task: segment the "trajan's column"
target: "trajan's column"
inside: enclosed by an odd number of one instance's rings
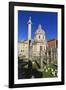
[[[31,18],[30,16],[27,24],[28,24],[28,40],[31,40],[31,27],[32,23]]]
[[[30,77],[32,78],[32,53],[31,42],[32,44],[31,39],[31,27],[32,21],[31,23],[31,18],[30,16],[27,24],[28,24],[28,57],[29,65],[28,65],[30,73]]]
[[[32,49],[31,48],[31,27],[32,23],[31,18],[30,16],[27,24],[28,24],[28,57],[31,62]]]

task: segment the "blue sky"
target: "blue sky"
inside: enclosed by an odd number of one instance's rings
[[[32,30],[31,35],[32,33],[32,38],[33,40],[37,27],[38,29],[38,25],[41,24],[42,25],[42,29],[45,31],[46,35],[46,39],[48,40],[57,38],[57,19],[58,21],[57,17],[57,13],[55,12],[44,12],[30,11],[21,11],[23,10],[20,11],[19,9],[18,14],[18,41],[24,40],[28,39],[28,27],[27,23],[30,16],[31,16],[32,24]]]

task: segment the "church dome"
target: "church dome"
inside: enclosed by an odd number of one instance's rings
[[[35,33],[35,40],[40,41],[44,41],[45,39],[45,33],[43,29],[42,28],[41,23],[40,25],[39,23],[38,28]]]
[[[38,27],[37,32],[36,30],[35,34],[45,34],[44,30],[42,28],[41,24],[39,24]]]

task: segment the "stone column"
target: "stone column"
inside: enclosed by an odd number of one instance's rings
[[[43,69],[43,52],[41,52],[41,69]]]
[[[40,46],[40,66],[42,70],[43,68],[43,57],[42,46]]]
[[[47,50],[47,65],[49,65],[49,55]]]
[[[56,48],[54,48],[54,62],[56,59]]]
[[[31,53],[32,55],[31,45],[32,41],[31,43],[31,27],[32,21],[31,23],[31,18],[30,16],[27,24],[28,24],[28,60],[29,58],[28,62],[29,61],[28,65],[29,63],[28,67],[30,72],[30,77],[32,77],[32,58]]]
[[[30,16],[27,24],[28,24],[28,40],[31,40],[31,27],[32,23],[31,18]]]
[[[53,63],[53,56],[52,47],[51,50],[51,63]]]

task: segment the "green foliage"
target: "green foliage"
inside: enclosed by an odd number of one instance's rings
[[[52,77],[57,77],[57,66],[56,66],[52,64],[50,64],[50,65],[45,67],[44,69],[43,76],[44,78],[49,77],[47,78]]]
[[[36,78],[40,76],[39,74],[42,73],[41,78],[46,78],[57,77],[57,66],[53,64],[47,65],[45,66],[43,71],[39,71],[39,73],[37,73],[38,69],[37,65],[35,64],[37,63],[33,63],[32,66],[33,69],[35,69],[35,72]]]

